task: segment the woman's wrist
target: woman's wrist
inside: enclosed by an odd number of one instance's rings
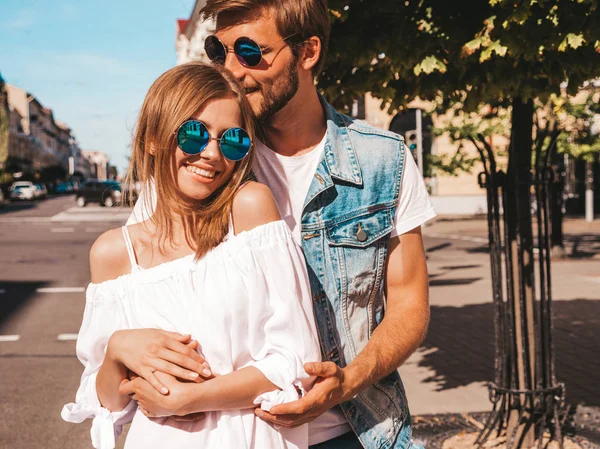
[[[105,355],[105,359],[110,361],[112,363],[123,365],[122,361],[120,360],[118,350],[118,346],[119,338],[121,334],[120,331],[115,331],[111,336],[107,344],[107,349]]]
[[[187,390],[187,394],[184,394],[184,402],[176,414],[179,416],[183,416],[195,413],[205,412],[204,400],[207,389],[207,385],[210,381],[197,383],[185,383],[184,389]]]

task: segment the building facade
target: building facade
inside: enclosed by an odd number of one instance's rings
[[[108,156],[104,153],[99,151],[81,151],[82,156],[87,160],[90,166],[90,173],[89,178],[96,179],[103,181],[110,178],[110,160]]]
[[[67,177],[75,176],[83,180],[91,175],[91,163],[83,157],[76,138],[71,128],[66,124],[55,119],[52,109],[43,106],[35,96],[25,90],[7,83],[6,88],[8,98],[9,120],[9,135],[7,160],[13,171],[20,167],[24,170],[39,172],[51,166],[57,166],[63,169]]]
[[[196,60],[209,62],[204,51],[204,42],[207,36],[213,33],[215,28],[215,24],[213,20],[202,21],[199,12],[206,4],[206,0],[198,0],[195,4],[192,13],[188,19],[178,19],[176,33],[176,47],[177,65]]]

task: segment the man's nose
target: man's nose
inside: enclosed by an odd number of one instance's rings
[[[231,72],[238,81],[242,80],[246,72],[246,67],[242,65],[237,57],[233,51],[228,52],[226,57],[224,66]]]

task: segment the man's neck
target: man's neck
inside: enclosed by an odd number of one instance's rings
[[[325,114],[314,85],[312,85],[304,92],[300,89],[285,107],[280,111],[267,123],[263,125],[266,139],[265,144],[274,151],[284,156],[299,156],[307,153],[316,147],[322,139],[326,131],[326,125]]]

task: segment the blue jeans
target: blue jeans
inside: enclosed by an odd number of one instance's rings
[[[352,431],[338,437],[309,447],[309,449],[363,449],[363,447],[356,435]],[[406,439],[410,444],[407,446],[411,449],[425,449],[420,445],[412,442],[412,439],[406,437],[410,435],[410,427],[408,427],[398,436],[402,439]],[[408,432],[405,430],[408,429]]]
[[[309,449],[363,449],[363,447],[355,434],[352,431],[345,434],[327,441],[310,446]]]

